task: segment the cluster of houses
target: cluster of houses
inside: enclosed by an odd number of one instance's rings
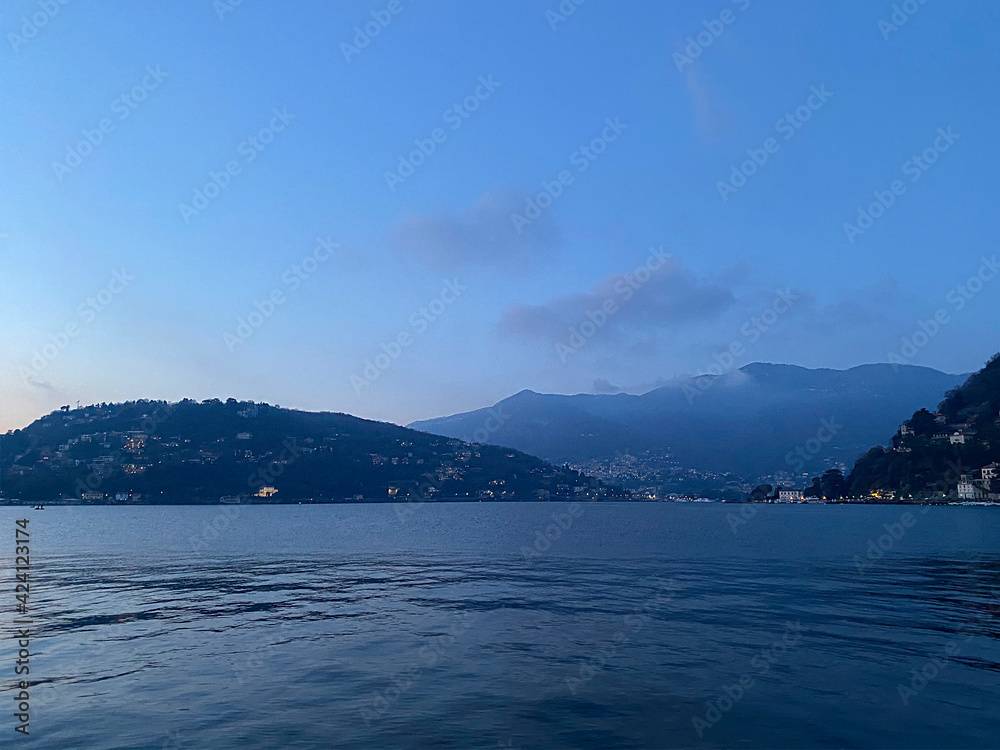
[[[973,438],[976,434],[975,428],[970,425],[960,425],[955,429],[950,431],[946,430],[935,433],[931,439],[935,441],[947,441],[953,445],[959,444],[964,445],[968,439]],[[899,431],[901,438],[915,435],[914,429],[909,424],[902,424]],[[912,452],[911,448],[901,441],[895,449],[899,452]],[[944,417],[939,415],[940,419]]]
[[[999,464],[993,462],[970,474],[962,474],[957,489],[959,500],[1000,500],[1000,478],[998,474]]]
[[[805,491],[801,489],[785,488],[779,487],[776,494],[769,502],[778,503],[804,503],[817,504],[826,502],[825,498],[820,498],[811,496],[806,498]]]
[[[998,478],[998,464],[993,462],[971,473],[962,474],[957,486],[957,498],[962,501],[987,500],[1000,500],[1000,478]],[[934,441],[946,441],[952,445],[965,445],[976,438],[977,432],[974,426],[969,422],[948,427],[946,416],[936,412],[934,421],[946,429],[935,432],[930,438]],[[913,452],[906,438],[915,437],[915,430],[909,423],[903,423],[899,430],[899,438],[893,450],[904,453]],[[1000,416],[995,422],[1000,426]]]

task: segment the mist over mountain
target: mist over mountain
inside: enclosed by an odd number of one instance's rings
[[[770,475],[814,473],[825,466],[851,466],[858,456],[893,433],[915,410],[938,403],[947,391],[961,384],[967,376],[947,374],[927,367],[868,364],[844,370],[812,369],[790,365],[755,363],[722,375],[677,379],[644,394],[559,395],[522,391],[488,408],[409,424],[411,428],[465,440],[511,447],[556,463],[612,462],[626,456],[658,456],[677,470],[726,473],[747,479]]]

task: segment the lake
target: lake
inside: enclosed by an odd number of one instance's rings
[[[996,748],[1000,741],[1000,507],[949,507],[668,504],[459,503],[414,505],[0,508],[4,546],[0,700],[4,746],[14,746],[15,728],[14,543],[16,518],[30,518],[30,744],[37,748],[677,748]]]

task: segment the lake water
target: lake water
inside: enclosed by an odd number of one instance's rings
[[[37,748],[648,748],[997,748],[1000,737],[1000,507],[755,506],[749,518],[738,517],[739,506],[715,504],[531,504],[474,504],[193,507],[0,508],[3,640],[0,644],[0,735],[6,748],[23,739],[14,733],[14,526],[16,517],[30,518],[32,615],[30,746]]]

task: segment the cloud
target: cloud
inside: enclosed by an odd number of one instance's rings
[[[62,393],[62,390],[54,385],[49,381],[43,379],[29,373],[23,377],[25,383],[30,386],[38,389],[50,394],[55,395]]]
[[[600,394],[612,394],[621,392],[623,389],[610,383],[607,379],[602,378],[598,378],[594,380],[592,388],[593,393]]]
[[[558,297],[542,305],[513,305],[506,310],[499,324],[500,331],[520,338],[538,340],[553,344],[566,341],[572,328],[579,330],[581,325],[595,324],[597,329],[588,339],[623,346],[649,335],[673,328],[704,322],[713,319],[734,304],[736,298],[729,287],[699,277],[674,259],[665,259],[657,270],[643,274],[644,266],[631,273],[614,275],[597,284],[587,292]],[[603,312],[612,309],[610,315]]]
[[[785,283],[765,268],[724,269],[709,275],[699,274],[672,258],[634,291],[627,281],[629,274],[608,277],[587,291],[555,297],[538,305],[512,304],[504,311],[496,329],[507,338],[543,345],[536,354],[551,362],[571,363],[579,380],[568,388],[587,388],[599,393],[641,393],[671,382],[675,377],[696,375],[721,366],[726,371],[755,361],[788,362],[810,367],[840,367],[886,359],[886,352],[898,349],[900,336],[913,331],[917,320],[928,317],[926,302],[903,292],[894,279],[876,280],[867,286],[835,290],[825,287],[815,291]],[[614,311],[605,317],[602,312],[608,299],[615,304]],[[634,292],[627,300],[621,293],[623,288]],[[738,373],[725,383],[738,382]]]
[[[690,68],[685,74],[684,79],[687,90],[690,95],[699,138],[704,143],[711,143],[724,140],[733,134],[734,128],[732,121],[723,102],[711,89],[699,72],[694,68]]]
[[[401,250],[418,258],[436,270],[449,270],[468,265],[493,266],[515,271],[523,271],[540,259],[549,258],[562,243],[560,232],[552,216],[546,213],[518,233],[510,218],[512,213],[523,210],[527,195],[518,191],[487,192],[468,209],[455,213],[440,215],[415,214],[405,217],[391,230],[391,238]]]
[[[725,352],[740,351],[731,364],[737,367],[755,361],[793,363],[808,367],[847,367],[866,362],[883,361],[899,339],[896,331],[911,332],[922,314],[926,318],[927,302],[903,292],[896,280],[889,278],[867,286],[835,291],[824,289],[817,294],[800,287],[782,285],[770,292],[765,284],[756,289],[748,288],[731,311],[709,330],[693,332],[685,339],[673,337],[673,365],[695,375],[722,364],[730,367],[730,358]],[[782,290],[793,295],[795,301],[783,312],[772,303]]]
[[[841,300],[820,306],[813,297],[804,308],[809,314],[803,319],[803,326],[806,330],[821,334],[841,333],[846,330],[851,330],[856,334],[860,328],[885,330],[902,306],[908,305],[910,301],[904,300],[898,282],[893,279],[886,279],[875,284],[846,291]],[[909,316],[904,314],[904,320]]]

